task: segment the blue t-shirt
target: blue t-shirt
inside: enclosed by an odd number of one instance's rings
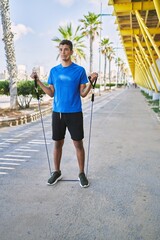
[[[67,67],[63,67],[60,63],[59,65],[52,68],[48,79],[48,84],[53,85],[54,87],[53,111],[63,113],[69,113],[80,112],[82,111],[82,107],[80,93],[80,85],[88,82],[87,76],[84,68],[74,63]]]

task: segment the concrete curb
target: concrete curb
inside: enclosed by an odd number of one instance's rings
[[[12,118],[6,117],[2,119],[0,119],[0,128],[2,127],[6,127],[17,126],[23,124],[24,124],[35,121],[40,118],[40,112],[38,111],[36,112],[32,111],[34,112],[24,114],[24,115],[18,117]],[[42,116],[44,116],[52,112],[52,107],[51,107],[41,110]]]

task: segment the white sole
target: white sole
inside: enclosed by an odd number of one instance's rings
[[[89,187],[89,182],[88,185],[86,185],[82,186],[79,178],[78,177],[79,183],[79,184],[82,188],[86,188]]]
[[[55,182],[51,184],[47,182],[48,187],[49,186],[52,186],[56,184],[58,181],[62,179],[62,174],[61,176],[57,178]]]

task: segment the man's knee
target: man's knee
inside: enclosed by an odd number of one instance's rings
[[[74,145],[77,150],[83,150],[83,141],[82,140],[80,141],[73,141]]]
[[[64,140],[58,140],[60,141],[55,141],[54,146],[55,149],[58,150],[62,148],[64,143]]]

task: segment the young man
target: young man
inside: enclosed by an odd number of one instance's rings
[[[52,125],[52,138],[55,142],[54,147],[54,164],[55,170],[52,175],[48,180],[48,185],[53,185],[62,178],[60,167],[61,158],[62,154],[62,149],[64,142],[66,128],[68,128],[75,147],[79,166],[79,182],[81,187],[88,187],[89,183],[84,171],[85,157],[85,153],[83,145],[84,132],[83,131],[83,118],[81,102],[81,97],[85,97],[89,92],[91,88],[91,83],[88,83],[87,75],[84,68],[72,62],[71,57],[73,53],[73,49],[72,42],[68,40],[62,40],[59,45],[59,53],[61,60],[61,64],[52,68],[49,76],[48,81],[49,87],[44,86],[44,85],[39,79],[35,72],[32,73],[31,77],[36,80],[38,85],[43,89],[43,91],[51,97],[54,97],[53,102]],[[93,83],[97,79],[98,75],[97,73],[93,73],[90,75],[90,79]]]

